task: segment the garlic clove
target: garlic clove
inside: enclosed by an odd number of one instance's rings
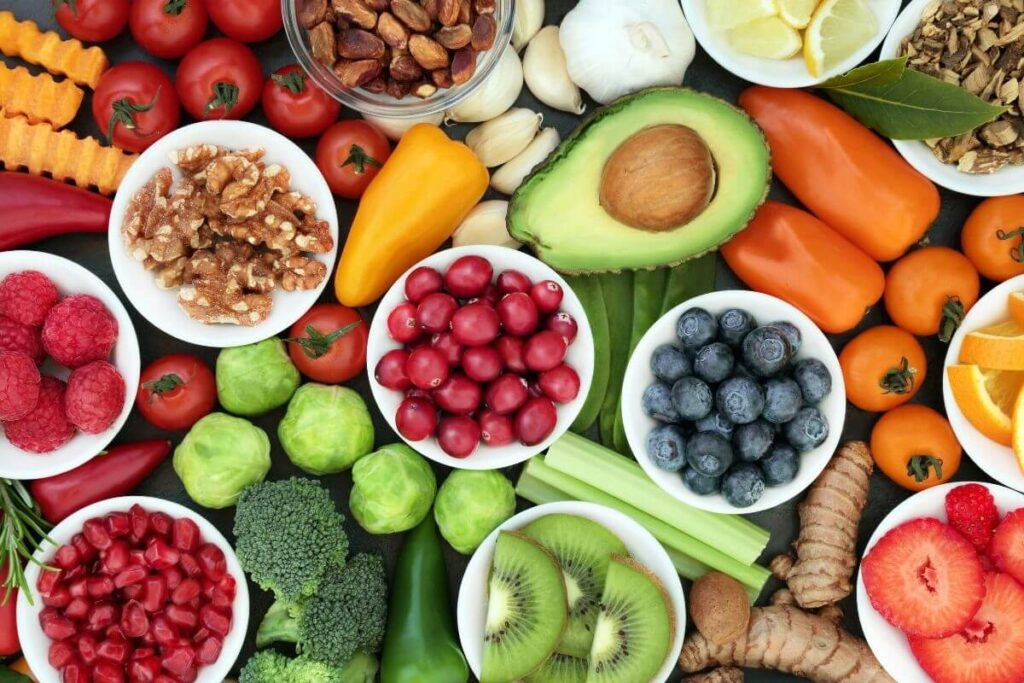
[[[405,117],[401,118],[373,116],[365,113],[362,117],[383,133],[391,140],[396,141],[400,139],[409,128],[421,123],[426,123],[437,126],[442,123],[444,116],[443,111],[439,113],[420,117]]]
[[[509,236],[506,225],[506,217],[509,202],[502,200],[489,200],[480,203],[474,207],[453,234],[453,246],[484,245],[502,246],[514,249],[518,249],[522,244]]]
[[[526,46],[542,27],[545,13],[545,0],[515,0],[516,10],[514,29],[511,40],[513,48],[518,52]]]
[[[559,28],[555,26],[547,26],[538,32],[528,45],[523,62],[523,66],[525,82],[531,93],[548,106],[575,114],[582,114],[585,108],[579,88],[570,78],[564,53],[559,38]]]
[[[523,72],[522,63],[516,51],[509,45],[505,49],[493,70],[481,84],[467,97],[445,113],[445,122],[482,122],[495,118],[512,107],[522,90],[523,84]]]
[[[474,128],[466,135],[465,142],[485,166],[494,167],[506,163],[522,152],[533,140],[543,121],[543,115],[524,108],[514,108],[495,118]]]
[[[541,164],[558,146],[562,140],[558,132],[554,127],[549,127],[540,132],[528,146],[523,151],[492,174],[491,181],[492,188],[506,195],[512,195],[534,168]]]

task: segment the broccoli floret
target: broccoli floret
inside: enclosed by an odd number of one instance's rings
[[[379,665],[376,657],[361,652],[357,653],[342,667],[336,667],[313,660],[305,655],[292,659],[271,650],[262,650],[253,655],[242,670],[239,679],[240,683],[373,683]]]
[[[344,516],[338,512],[326,488],[316,481],[300,478],[292,478],[284,481],[259,483],[244,490],[238,502],[235,519],[236,552],[241,565],[264,590],[272,590],[278,599],[294,602],[314,594],[327,572],[344,564],[348,549],[348,539],[343,527]]]
[[[286,680],[288,666],[291,660],[283,655],[272,650],[263,650],[255,653],[241,670],[238,683],[273,683]]]

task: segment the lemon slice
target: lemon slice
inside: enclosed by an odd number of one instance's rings
[[[778,11],[774,0],[707,0],[708,21],[711,27],[717,30],[727,30],[756,19],[775,15]]]
[[[960,362],[998,370],[1024,371],[1024,328],[1011,320],[976,330],[966,335],[961,347]]]
[[[804,56],[808,69],[813,76],[817,77],[847,59],[876,35],[879,29],[875,15],[863,0],[824,0],[816,9],[806,29],[804,41]]]
[[[780,18],[774,16],[754,20],[733,28],[728,35],[729,44],[739,52],[758,57],[773,59],[787,59],[797,54],[802,46],[802,41],[799,33]]]
[[[958,406],[971,424],[982,433],[997,443],[1009,446],[1016,439],[1015,432],[1022,427],[1016,420],[1021,404],[1019,398],[1024,381],[1024,372],[986,370],[974,365],[953,365],[946,368],[951,390]]]
[[[806,27],[810,21],[812,15],[819,3],[819,0],[778,0],[778,13],[781,19],[793,28],[802,29]]]

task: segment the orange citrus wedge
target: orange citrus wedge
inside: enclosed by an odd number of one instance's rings
[[[1017,401],[1024,383],[1024,372],[986,370],[976,365],[955,365],[947,368],[951,389],[958,406],[971,424],[987,437],[998,443],[1008,446],[1012,445],[1014,430],[1013,417]]]
[[[1011,319],[1019,326],[1024,327],[1024,292],[1011,292],[1008,298],[1008,306]]]
[[[1015,402],[1012,417],[1012,449],[1017,460],[1019,466],[1024,472],[1024,391],[1020,391]]]
[[[973,331],[964,338],[960,354],[960,363],[977,365],[987,369],[1024,371],[1024,326],[1010,320]]]

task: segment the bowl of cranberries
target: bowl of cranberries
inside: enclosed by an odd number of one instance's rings
[[[156,683],[221,683],[233,665],[241,649],[248,625],[249,597],[244,574],[229,543],[212,524],[188,508],[162,499],[135,496],[115,498],[93,504],[68,517],[49,533],[57,545],[44,544],[34,558],[52,569],[45,569],[31,562],[24,571],[33,588],[32,603],[24,590],[18,595],[17,624],[24,655],[39,683],[123,683],[127,681],[152,681]]]
[[[593,372],[593,338],[583,307],[564,279],[546,265],[527,254],[503,247],[476,245],[445,250],[426,258],[401,277],[382,299],[368,335],[368,367],[374,369],[371,387],[376,403],[392,428],[412,447],[432,460],[450,467],[466,469],[493,469],[511,466],[541,452],[569,428],[588,394]]]

